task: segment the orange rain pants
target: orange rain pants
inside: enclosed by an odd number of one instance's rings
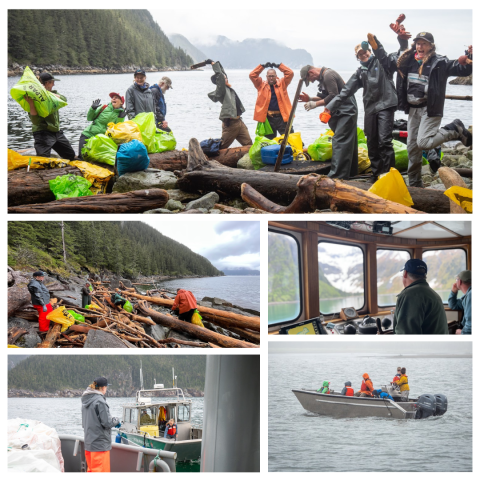
[[[92,452],[85,450],[85,454],[87,463],[87,472],[110,472],[110,451]]]

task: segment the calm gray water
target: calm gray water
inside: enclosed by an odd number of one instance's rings
[[[211,67],[206,67],[204,71],[167,72],[173,83],[173,90],[167,91],[167,120],[177,140],[177,149],[188,148],[189,139],[195,137],[200,141],[211,137],[216,138],[221,136],[221,124],[219,120],[220,105],[212,102],[206,95],[215,89],[210,80],[212,74]],[[133,74],[116,74],[112,75],[56,75],[61,81],[56,83],[57,90],[67,97],[68,105],[60,110],[61,125],[67,137],[77,151],[79,135],[88,125],[86,114],[93,100],[99,98],[106,104],[110,100],[108,96],[109,92],[117,92],[123,95],[133,80]],[[33,139],[30,122],[27,115],[9,94],[11,88],[21,77],[9,77],[8,82],[8,147],[14,149],[33,147]],[[227,74],[232,85],[241,99],[246,109],[243,118],[253,140],[256,124],[253,120],[253,114],[257,93],[248,76],[250,70],[229,70]],[[301,103],[297,110],[294,126],[295,131],[301,132],[305,145],[309,145],[328,127],[320,122],[318,117],[323,108],[318,108],[307,113]],[[445,108],[445,124],[458,117],[468,126],[472,124],[472,102],[446,100]],[[447,94],[458,95],[472,95],[472,86],[447,85]],[[358,125],[363,128],[363,113],[362,91],[356,94],[359,111]],[[296,69],[294,78],[288,89],[290,97],[293,100],[300,73]],[[164,73],[147,74],[147,81],[151,84],[157,83]],[[316,83],[302,89],[312,96],[317,93]],[[346,82],[353,72],[340,72]],[[397,112],[396,118],[407,118],[403,113]]]
[[[40,421],[51,427],[55,428],[58,434],[67,434],[83,436],[83,431],[81,417],[81,398],[8,398],[8,419],[18,418],[36,420]],[[107,402],[110,408],[111,415],[121,418],[122,414],[122,405],[136,401],[134,397],[125,398],[119,397],[107,397]],[[203,427],[203,397],[195,397],[191,399],[192,401],[192,425],[199,427]],[[113,439],[116,434],[116,430],[112,434]]]
[[[472,360],[467,358],[418,358],[336,354],[269,354],[269,416],[268,437],[269,471],[310,472],[367,471],[383,472],[450,471],[472,471]],[[376,388],[391,381],[399,365],[407,369],[412,398],[424,393],[444,393],[448,399],[448,410],[444,416],[418,420],[401,420],[374,418],[342,419],[316,415],[305,411],[291,391],[292,388],[318,388],[325,379],[331,382],[330,387],[340,391],[345,381],[351,381],[355,390],[360,389],[362,374],[367,371]]]
[[[177,288],[183,288],[192,291],[197,300],[201,300],[204,296],[221,298],[235,305],[260,311],[260,276],[224,276],[222,277],[192,278],[176,279],[161,282],[156,284],[157,287],[164,288],[169,291],[176,291]]]

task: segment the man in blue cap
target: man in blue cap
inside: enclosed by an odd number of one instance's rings
[[[448,327],[446,315],[443,303],[441,298],[428,284],[426,280],[427,271],[427,267],[426,263],[418,259],[411,259],[406,262],[403,272],[402,279],[405,288],[397,297],[396,307],[394,316],[393,329],[395,334],[448,334]]]

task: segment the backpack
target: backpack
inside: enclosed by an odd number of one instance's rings
[[[222,141],[220,137],[220,139],[214,139],[210,138],[210,139],[202,141],[200,144],[200,146],[205,155],[210,156],[210,157],[217,156],[219,153],[220,146]]]

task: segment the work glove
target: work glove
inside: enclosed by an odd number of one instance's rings
[[[363,41],[362,40],[361,45],[362,50],[367,51],[369,48],[369,43],[367,41]]]
[[[308,102],[312,99],[311,98],[307,93],[303,92],[299,95],[299,102]]]
[[[275,68],[279,68],[280,64],[278,64],[272,63],[271,66]]]
[[[319,118],[321,122],[326,124],[331,118],[331,113],[328,109],[324,108],[326,109],[319,115]]]
[[[99,99],[95,100],[92,104],[91,108],[95,110],[100,106],[101,101],[102,100]]]
[[[463,55],[458,58],[458,62],[462,65],[472,64],[473,62],[473,50],[472,46],[469,46],[467,50],[465,50],[465,55]]]
[[[367,34],[368,42],[371,46],[373,50],[377,50],[378,49],[378,45],[376,41],[377,40],[375,36],[373,34],[369,33]],[[363,41],[362,43],[362,49],[363,47]]]
[[[404,14],[400,14],[395,23],[390,24],[390,28],[398,35],[399,39],[407,40],[412,37],[410,33],[405,31],[405,27],[401,24],[405,19],[406,18]]]
[[[205,60],[205,63],[209,64],[213,64],[214,62],[214,61],[210,59],[206,59],[208,60]]]
[[[115,427],[116,428],[120,428],[122,424],[120,423],[122,422],[118,423]]]
[[[118,116],[118,118],[125,118],[127,114],[127,113],[125,110],[121,112]]]
[[[43,312],[47,312],[47,308],[46,305],[43,305]]]
[[[305,105],[305,109],[308,111],[317,107],[316,102],[314,101],[308,101]]]

